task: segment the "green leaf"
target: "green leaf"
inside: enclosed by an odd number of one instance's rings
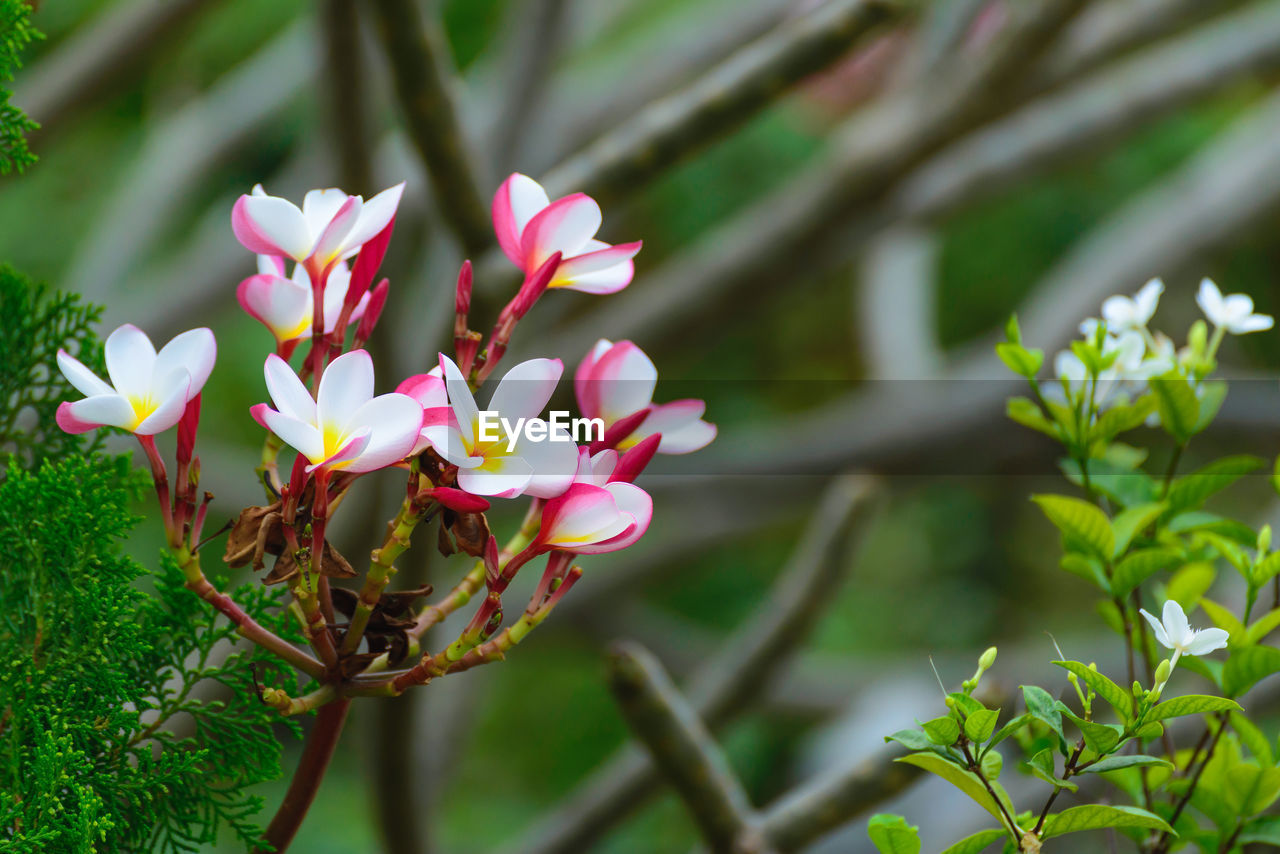
[[[1094,428],[1094,435],[1106,441],[1113,439],[1116,435],[1142,426],[1148,417],[1156,408],[1155,398],[1150,395],[1145,395],[1129,405],[1116,405],[1111,407],[1098,418]]]
[[[1074,541],[1086,547],[1099,557],[1105,560],[1113,555],[1115,541],[1110,522],[1102,511],[1086,501],[1066,496],[1044,494],[1035,496],[1031,499],[1037,503],[1048,518],[1062,532],[1069,542]]]
[[[1243,845],[1250,844],[1268,844],[1280,848],[1280,816],[1262,816],[1245,823],[1237,841]]]
[[[1038,431],[1056,440],[1061,440],[1061,433],[1057,425],[1052,421],[1046,418],[1039,406],[1029,399],[1022,397],[1015,397],[1008,400],[1006,404],[1006,414],[1013,421],[1021,425]]]
[[[1227,631],[1231,643],[1235,644],[1242,640],[1246,632],[1244,625],[1240,622],[1230,610],[1206,597],[1201,597],[1199,603],[1201,607],[1217,627]]]
[[[910,750],[930,750],[934,745],[922,731],[909,728],[884,737],[884,742],[896,741]]]
[[[932,743],[942,746],[948,746],[953,744],[959,739],[960,731],[959,725],[952,717],[944,716],[925,722],[921,726],[926,736]]]
[[[1033,716],[1029,714],[1023,714],[1014,718],[1009,721],[993,734],[988,745],[988,749],[995,746],[1032,720]]]
[[[966,737],[972,741],[978,743],[984,742],[992,735],[999,717],[999,710],[982,709],[968,715],[965,721],[964,730]]]
[[[1096,805],[1087,805],[1070,808],[1046,820],[1042,837],[1046,839],[1074,832],[1110,828],[1141,828],[1161,830],[1172,833],[1172,828],[1161,818],[1145,810],[1136,807]]]
[[[876,814],[870,820],[868,826],[868,835],[880,854],[919,854],[921,847],[917,827],[909,825],[903,817],[889,814]]]
[[[1280,671],[1280,649],[1267,646],[1257,646],[1237,650],[1229,656],[1223,667],[1223,692],[1232,697],[1241,695],[1262,679]]]
[[[1220,409],[1225,399],[1228,389],[1228,384],[1223,381],[1206,381],[1201,384],[1199,397],[1200,403],[1200,416],[1194,432],[1199,433],[1206,429],[1213,421]]]
[[[1055,700],[1042,688],[1032,685],[1023,685],[1022,690],[1025,704],[1029,715],[1047,725],[1052,731],[1058,735],[1060,748],[1065,750],[1066,740],[1060,713]]]
[[[1261,617],[1248,627],[1243,638],[1243,645],[1249,646],[1257,644],[1265,638],[1280,625],[1280,608],[1276,608]]]
[[[1052,748],[1044,748],[1024,763],[1032,775],[1058,788],[1064,788],[1074,792],[1078,790],[1078,785],[1067,780],[1057,777],[1055,767],[1054,752]]]
[[[1005,328],[1006,339],[1009,343],[1016,344],[1021,344],[1022,342],[1020,326],[1017,317],[1016,313],[1012,313],[1006,323]]]
[[[1131,767],[1164,766],[1172,768],[1172,764],[1166,760],[1152,756],[1140,754],[1109,755],[1085,767],[1080,773],[1103,773]]]
[[[1081,731],[1087,747],[1096,753],[1105,755],[1113,751],[1119,743],[1123,732],[1123,727],[1087,720],[1068,710],[1064,712]]]
[[[1211,586],[1216,578],[1216,570],[1211,563],[1196,561],[1185,565],[1172,576],[1166,586],[1166,598],[1176,601],[1186,610],[1190,610]]]
[[[1226,799],[1238,814],[1244,816],[1253,816],[1268,808],[1280,795],[1280,768],[1271,767],[1262,768],[1253,763],[1243,763],[1227,770],[1226,779]]]
[[[955,843],[942,851],[941,854],[979,854],[996,841],[1009,836],[1006,831],[999,829],[987,829],[971,835]]]
[[[1191,473],[1175,479],[1167,492],[1168,515],[1172,516],[1202,506],[1209,497],[1229,486],[1241,477],[1262,468],[1265,464],[1263,460],[1251,455],[1237,455],[1219,459]]]
[[[1105,457],[1098,459],[1090,459],[1088,466],[1091,486],[1121,506],[1126,507],[1157,500],[1159,491],[1154,480],[1144,472],[1137,468],[1144,453],[1116,442],[1108,446]],[[1075,460],[1068,458],[1060,461],[1060,467],[1067,478],[1073,485],[1083,487],[1083,480],[1079,463]],[[1129,457],[1138,457],[1137,461]]]
[[[1198,426],[1200,415],[1200,403],[1188,380],[1176,371],[1172,371],[1149,381],[1149,387],[1155,396],[1162,427],[1180,444],[1185,444]]]
[[[1112,593],[1119,598],[1126,596],[1156,572],[1162,569],[1174,569],[1180,566],[1184,559],[1183,551],[1167,547],[1154,547],[1135,550],[1128,554],[1116,565],[1110,582]]]
[[[1003,824],[1003,818],[999,806],[982,781],[974,774],[933,753],[916,753],[894,760],[921,768],[945,779],[985,809],[998,821]],[[1011,816],[1015,811],[1007,795],[999,784],[993,781],[988,781]]]
[[[995,780],[998,778],[1003,766],[1003,758],[1000,752],[992,750],[985,753],[980,760],[979,763],[983,776],[989,780]]]
[[[1242,709],[1237,702],[1226,698],[1207,695],[1184,695],[1166,700],[1151,708],[1146,715],[1145,722],[1160,721],[1181,716]]]
[[[1057,661],[1052,662],[1075,674],[1095,692],[1112,706],[1123,720],[1130,720],[1133,712],[1133,699],[1130,693],[1121,688],[1106,676],[1078,661]]]
[[[1275,552],[1268,555],[1256,564],[1253,570],[1253,582],[1255,586],[1260,586],[1280,572],[1280,552]]]
[[[1270,766],[1274,764],[1274,755],[1268,738],[1260,729],[1241,712],[1233,711],[1230,715],[1230,724],[1239,736],[1241,742],[1260,763],[1265,766]]]
[[[1164,502],[1155,502],[1135,506],[1127,509],[1116,516],[1112,521],[1114,540],[1112,557],[1119,557],[1127,548],[1135,535],[1149,526],[1159,518],[1167,506]]]
[[[996,349],[997,355],[1013,372],[1029,379],[1034,379],[1044,362],[1044,353],[1041,349],[1027,348],[1017,343],[1005,342],[997,344]]]

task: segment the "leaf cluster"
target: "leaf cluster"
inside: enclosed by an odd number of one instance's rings
[[[25,134],[39,126],[9,101],[14,92],[2,84],[12,81],[21,64],[21,54],[30,43],[43,37],[30,23],[31,8],[25,0],[0,0],[0,176],[22,171],[37,160],[27,146]]]
[[[128,504],[139,485],[126,460],[95,455],[46,462],[32,473],[14,465],[0,491],[0,849],[18,852],[197,851],[225,832],[253,845],[261,833],[253,820],[262,803],[247,788],[279,775],[281,747],[274,731],[278,716],[258,700],[257,680],[286,680],[288,671],[252,646],[237,644],[235,629],[184,587],[182,574],[170,560],[154,575],[123,554],[120,545],[135,523]],[[275,625],[273,594],[258,585],[238,590],[237,601],[256,618]]]
[[[83,303],[78,296],[53,291],[26,278],[7,265],[0,265],[0,454],[12,454],[17,464],[27,469],[37,465],[43,457],[58,459],[66,456],[91,453],[101,447],[102,430],[80,435],[67,434],[56,426],[55,415],[59,402],[78,396],[56,367],[56,352],[63,348],[100,375],[105,375],[101,346],[91,328],[102,312],[100,308]]]

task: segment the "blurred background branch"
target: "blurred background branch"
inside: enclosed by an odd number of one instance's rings
[[[495,676],[481,670],[372,712],[356,707],[371,767],[336,758],[343,783],[368,777],[370,800],[321,791],[312,850],[463,851],[562,852],[651,850],[700,839],[647,754],[630,742],[603,683],[600,654],[620,634],[653,648],[683,687],[688,708],[719,740],[704,768],[734,769],[715,791],[717,845],[747,826],[760,846],[860,852],[856,818],[910,787],[913,770],[891,763],[878,738],[918,712],[897,674],[1008,637],[1020,668],[1043,658],[1041,627],[1076,619],[1084,599],[1054,595],[1029,544],[1045,533],[1023,512],[1027,478],[1056,471],[1049,448],[1005,424],[1003,399],[1015,390],[989,348],[1012,310],[1033,346],[1060,347],[1104,298],[1164,275],[1173,325],[1193,319],[1189,290],[1201,274],[1217,276],[1274,314],[1280,118],[1280,6],[1272,0],[692,0],[678,3],[475,0],[69,1],[42,4],[35,21],[49,36],[17,83],[16,101],[46,126],[31,141],[47,164],[3,185],[3,258],[107,305],[106,327],[130,320],[161,336],[204,322],[217,329],[222,356],[208,391],[232,404],[202,434],[219,513],[256,498],[243,484],[261,438],[242,413],[259,400],[264,332],[234,310],[234,285],[253,271],[226,227],[231,202],[258,181],[288,197],[334,181],[365,196],[402,179],[409,184],[386,270],[394,286],[379,387],[425,368],[448,333],[452,279],[463,256],[477,261],[477,319],[519,279],[494,248],[487,207],[498,182],[513,168],[544,181],[555,195],[585,190],[605,208],[604,240],[644,238],[634,285],[610,298],[554,293],[522,322],[512,355],[561,355],[568,371],[600,337],[635,339],[661,366],[658,400],[705,396],[720,438],[696,456],[657,462],[644,485],[656,496],[654,529],[639,549],[592,563],[553,623]],[[1279,346],[1250,338],[1223,357],[1241,368],[1221,419],[1230,439],[1272,454]],[[349,554],[361,554],[360,526],[338,520],[334,535]],[[424,568],[429,535],[407,557]],[[871,480],[833,474],[853,467],[882,476]],[[1276,515],[1261,498],[1249,512]]]

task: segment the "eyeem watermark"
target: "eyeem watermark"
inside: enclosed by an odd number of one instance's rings
[[[537,418],[518,418],[513,422],[491,410],[480,410],[479,414],[477,440],[484,442],[500,442],[505,436],[508,452],[513,452],[522,434],[525,439],[531,442],[540,442],[544,441],[586,443],[603,440],[605,431],[604,419],[598,418],[570,418],[569,411],[551,411],[549,420]]]

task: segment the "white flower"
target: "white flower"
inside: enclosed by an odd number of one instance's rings
[[[1197,296],[1197,302],[1209,321],[1216,327],[1234,334],[1243,334],[1270,329],[1274,324],[1274,320],[1271,316],[1253,313],[1254,303],[1247,294],[1233,294],[1224,297],[1218,287],[1212,280],[1205,278],[1201,283]]]
[[[323,372],[315,400],[286,361],[271,353],[264,366],[265,381],[276,409],[260,403],[250,410],[257,421],[309,460],[308,472],[321,467],[359,474],[392,465],[411,453],[421,427],[424,410],[416,400],[399,392],[374,397],[374,369],[369,355],[363,350],[354,350],[335,359]]]
[[[1102,352],[1104,356],[1116,355],[1111,366],[1101,371],[1097,378],[1097,387],[1093,391],[1093,403],[1100,411],[1106,408],[1119,384],[1126,382],[1142,382],[1150,376],[1143,368],[1146,345],[1142,335],[1134,331],[1129,331],[1117,336],[1107,335],[1103,341]],[[1063,350],[1056,355],[1054,363],[1056,374],[1060,380],[1065,380],[1074,393],[1084,387],[1088,379],[1088,371],[1083,362],[1071,350]],[[1086,320],[1082,327],[1090,322]]]
[[[1116,334],[1129,330],[1139,330],[1146,327],[1156,310],[1164,286],[1160,278],[1152,278],[1132,298],[1121,295],[1109,297],[1102,305],[1102,314],[1109,332]]]
[[[57,424],[68,433],[81,433],[99,426],[116,426],[142,436],[154,435],[177,424],[191,399],[199,394],[212,369],[216,354],[216,346],[212,332],[206,328],[193,329],[176,336],[157,353],[148,337],[137,327],[127,323],[114,331],[105,342],[105,361],[111,384],[104,382],[79,361],[61,349],[57,354],[58,366],[70,383],[87,397],[78,401],[61,403],[56,414]]]
[[[1225,630],[1218,628],[1210,628],[1197,631],[1191,628],[1184,610],[1176,600],[1165,601],[1161,622],[1143,608],[1140,612],[1151,626],[1157,641],[1167,648],[1173,650],[1172,665],[1176,665],[1177,659],[1183,654],[1198,656],[1226,647],[1229,635]]]
[[[578,465],[578,449],[563,429],[553,430],[548,422],[543,440],[535,441],[519,425],[538,420],[554,392],[564,367],[558,359],[533,359],[513,366],[499,383],[485,412],[494,416],[489,426],[496,428],[496,435],[485,430],[478,406],[459,367],[442,353],[439,360],[451,413],[445,412],[446,418],[428,417],[421,434],[444,459],[458,467],[457,487],[474,495],[510,498],[526,495],[549,499],[563,494],[573,481]],[[515,425],[513,435],[507,435],[508,425]]]

